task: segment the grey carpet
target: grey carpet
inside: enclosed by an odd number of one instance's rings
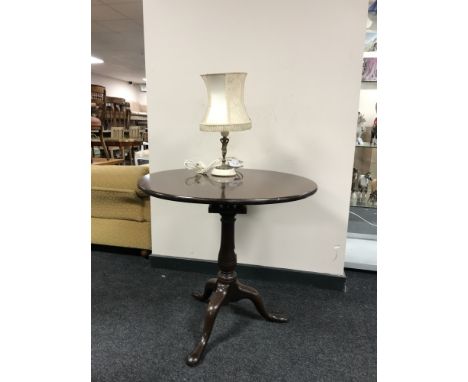
[[[148,260],[137,256],[109,253],[93,250],[92,255],[92,380],[113,382],[166,381],[295,381],[376,381],[376,274],[353,271],[347,271],[347,293],[291,283],[279,283],[244,279],[239,275],[241,281],[258,289],[269,309],[287,312],[290,317],[290,323],[280,324],[265,321],[258,315],[250,301],[241,301],[222,308],[218,316],[202,363],[193,369],[185,365],[185,358],[199,339],[206,304],[194,300],[190,295],[191,291],[202,288],[208,276],[203,274],[164,270],[152,268]]]

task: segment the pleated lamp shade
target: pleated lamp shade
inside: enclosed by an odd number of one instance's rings
[[[208,108],[205,116],[200,124],[200,131],[217,132],[223,132],[240,131],[250,129],[252,125],[244,104],[244,84],[247,73],[217,73],[215,74],[207,74],[201,75],[205,83],[208,94]]]

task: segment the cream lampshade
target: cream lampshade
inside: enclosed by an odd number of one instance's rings
[[[221,140],[222,146],[222,164],[212,170],[212,175],[219,176],[236,176],[235,168],[231,167],[226,161],[227,145],[229,141],[228,134],[232,131],[243,131],[251,128],[251,121],[246,111],[244,103],[244,84],[247,73],[217,73],[215,74],[207,74],[201,75],[205,83],[208,94],[208,107],[205,116],[200,124],[200,130],[210,132],[220,132],[222,136]]]

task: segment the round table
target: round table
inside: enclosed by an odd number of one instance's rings
[[[221,217],[221,242],[218,257],[218,265],[219,271],[217,277],[208,280],[202,293],[192,293],[195,298],[204,302],[209,301],[205,316],[202,337],[188,357],[186,361],[189,366],[193,366],[198,363],[208,341],[219,309],[223,305],[243,299],[248,299],[253,302],[257,310],[266,320],[276,322],[287,322],[287,316],[279,313],[268,312],[258,291],[252,287],[239,283],[236,272],[237,258],[235,251],[234,226],[236,214],[247,214],[247,205],[257,205],[290,202],[306,198],[314,194],[317,190],[316,183],[306,178],[291,174],[273,171],[246,169],[237,170],[237,177],[219,177],[208,175],[201,175],[185,169],[177,169],[148,174],[141,178],[138,185],[139,189],[147,194],[158,198],[180,202],[208,204],[210,213],[219,213]]]

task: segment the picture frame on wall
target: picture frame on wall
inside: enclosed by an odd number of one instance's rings
[[[376,82],[377,80],[377,57],[364,57],[363,60],[362,77],[362,81],[365,82]]]

